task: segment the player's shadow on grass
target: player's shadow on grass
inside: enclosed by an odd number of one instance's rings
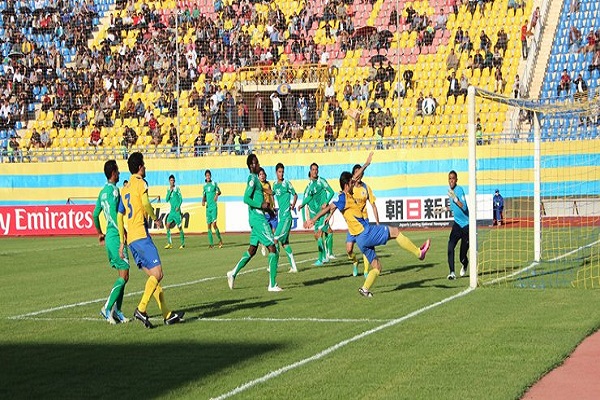
[[[427,278],[429,279],[424,279],[408,282],[406,282],[388,290],[382,292],[392,292],[402,290],[420,288],[430,288],[432,287],[444,289],[449,288],[455,288],[455,286],[451,286],[443,284],[428,284],[431,282],[439,282],[439,278]]]
[[[423,264],[419,263],[417,264],[412,263],[405,265],[386,269],[385,265],[383,268],[382,276],[384,274],[393,274],[405,272],[413,270],[427,269],[431,267],[435,266],[435,264]]]
[[[201,387],[217,377],[224,370],[252,359],[265,358],[266,354],[280,351],[284,344],[270,342],[252,343],[241,341],[235,343],[179,341],[165,344],[166,338],[147,338],[153,334],[140,327],[138,343],[117,344],[101,343],[62,344],[52,343],[20,344],[0,344],[3,366],[2,379],[5,383],[0,388],[0,397],[6,399],[57,398],[115,398],[146,399],[173,396],[172,392],[190,385]],[[221,393],[204,393],[206,397]]]
[[[186,313],[198,313],[197,317],[186,316],[186,320],[189,321],[205,318],[214,318],[229,314],[237,311],[253,309],[261,309],[274,306],[281,302],[290,299],[288,298],[279,298],[275,299],[262,301],[248,301],[248,299],[230,300],[219,301],[211,303],[207,303],[194,307],[185,309]]]
[[[354,277],[347,273],[345,273],[347,274],[324,277],[317,279],[306,281],[299,284],[302,286],[309,286],[320,285],[329,282],[334,281],[338,281],[342,279],[349,278],[354,278]]]

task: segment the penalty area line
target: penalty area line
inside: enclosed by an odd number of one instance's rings
[[[360,340],[375,333],[403,322],[439,306],[464,296],[472,292],[474,288],[467,288],[467,289],[437,302],[421,308],[410,313],[369,330],[363,332],[348,339],[342,341],[312,356],[282,367],[258,378],[247,382],[226,393],[220,395],[216,397],[211,398],[211,400],[222,400],[231,397],[247,390],[257,385],[268,381],[284,373],[325,357],[330,354],[349,344]]]
[[[333,318],[316,318],[310,317],[302,318],[298,317],[286,318],[272,318],[250,317],[243,317],[241,318],[193,318],[184,320],[186,323],[197,322],[265,322],[284,323],[305,322],[328,323],[379,323],[393,321],[389,319],[357,319],[341,318],[337,319]],[[18,318],[20,320],[43,321],[82,321],[107,322],[99,316],[98,318],[84,317],[41,317],[34,316]],[[163,318],[150,318],[151,321],[157,321],[161,322]]]

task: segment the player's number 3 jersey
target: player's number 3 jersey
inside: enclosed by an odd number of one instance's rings
[[[132,175],[127,186],[122,189],[121,193],[122,205],[121,203],[127,226],[127,236],[128,244],[148,236],[147,217],[142,201],[142,197],[148,190],[148,186],[146,181],[138,175]]]

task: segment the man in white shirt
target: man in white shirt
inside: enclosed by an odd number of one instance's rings
[[[272,104],[272,105],[274,124],[275,127],[278,123],[280,118],[280,113],[282,108],[282,104],[281,100],[276,92],[275,92],[270,95],[270,97]]]

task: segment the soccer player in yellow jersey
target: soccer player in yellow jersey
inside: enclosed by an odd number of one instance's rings
[[[429,239],[419,248],[400,232],[398,227],[382,225],[370,225],[365,219],[363,214],[365,204],[360,204],[353,198],[353,190],[358,179],[371,162],[373,153],[370,153],[365,164],[353,175],[346,171],[341,174],[339,180],[342,191],[339,195],[338,200],[333,202],[323,209],[312,218],[305,222],[305,228],[307,229],[314,225],[316,220],[327,213],[333,213],[336,209],[340,210],[347,224],[350,235],[354,236],[357,244],[362,252],[367,258],[372,267],[363,286],[358,290],[361,295],[367,297],[374,297],[370,290],[374,282],[381,272],[381,264],[375,251],[375,247],[386,244],[390,239],[395,239],[400,246],[412,253],[422,261],[430,247]]]
[[[353,192],[352,196],[363,209],[363,217],[366,222],[369,223],[366,205],[367,201],[371,206],[375,219],[375,223],[379,226],[379,220],[378,211],[375,203],[376,199],[370,187],[362,181],[363,176],[362,174],[357,177],[356,183],[353,188]],[[348,257],[353,263],[353,276],[358,276],[358,261],[355,254],[353,253],[354,245],[356,241],[354,236],[347,232],[346,248]],[[363,253],[364,273],[365,278],[367,277],[369,268],[369,263],[367,258]],[[353,177],[361,167],[358,163],[353,168],[352,173]]]
[[[158,220],[148,196],[148,186],[145,179],[146,171],[142,153],[134,152],[128,157],[128,166],[132,175],[127,186],[121,192],[122,201],[120,211],[124,214],[127,227],[127,241],[131,252],[138,267],[144,271],[148,276],[143,295],[133,316],[142,322],[146,328],[154,328],[146,311],[149,300],[153,295],[162,313],[165,325],[170,325],[183,321],[183,312],[179,313],[169,310],[165,303],[163,290],[160,285],[163,275],[161,263],[157,249],[149,235],[147,221],[149,217],[156,222],[158,227],[162,229],[162,222]],[[120,254],[124,249],[124,242],[120,243]]]

